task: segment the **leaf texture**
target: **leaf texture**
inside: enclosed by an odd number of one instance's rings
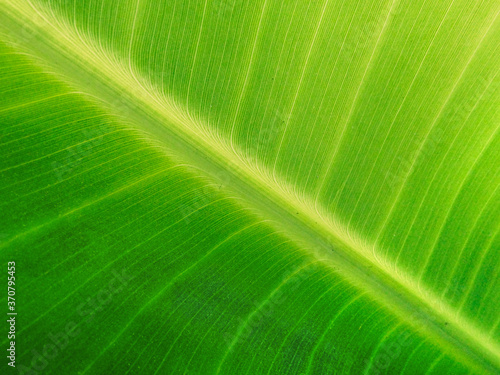
[[[0,17],[1,179],[1,264],[16,261],[17,356],[15,373],[39,374],[500,374],[499,149],[499,4],[495,1],[268,1],[101,1],[2,0]]]

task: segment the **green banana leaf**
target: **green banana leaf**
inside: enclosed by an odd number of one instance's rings
[[[500,374],[500,76],[500,3],[496,0],[325,0],[321,1],[163,0],[0,0],[0,259],[4,294],[1,374]]]

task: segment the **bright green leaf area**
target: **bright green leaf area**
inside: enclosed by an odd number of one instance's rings
[[[495,0],[325,0],[321,1],[163,0],[106,1],[102,0],[0,0],[0,267],[4,293],[0,314],[16,311],[15,368],[8,366],[9,323],[3,323],[1,374],[500,374],[500,136],[498,132],[500,116],[500,4]],[[9,310],[7,296],[8,262],[15,262],[15,310]]]

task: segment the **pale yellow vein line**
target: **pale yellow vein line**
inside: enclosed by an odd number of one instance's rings
[[[457,259],[452,268],[449,272],[449,276],[446,285],[441,294],[441,299],[445,298],[446,293],[454,286],[452,280],[459,265],[466,260],[461,257],[466,257],[470,254],[464,254],[464,250],[469,247],[468,246],[473,239],[473,234],[482,231],[482,228],[477,226],[480,226],[483,218],[483,214],[489,209],[491,209],[490,203],[497,198],[496,192],[500,190],[500,186],[497,186],[492,194],[488,198],[488,199],[484,204],[480,212],[477,214],[476,219],[473,223],[468,223],[468,227],[471,229],[467,237],[463,240],[463,244],[460,249],[456,249],[456,259]],[[474,267],[479,269],[483,261],[483,259]],[[488,250],[486,247],[484,250],[484,254],[487,254]],[[471,279],[474,280],[474,277]]]
[[[458,306],[457,311],[457,315],[459,315],[465,306],[465,305],[468,300],[470,294],[474,287],[477,287],[476,280],[483,266],[486,259],[487,254],[492,250],[494,251],[498,251],[498,249],[491,248],[494,243],[496,235],[500,232],[500,227],[492,237],[491,242],[486,245],[482,256],[480,261],[476,264],[472,271],[472,274],[467,278],[470,280],[470,284],[466,291],[463,293],[462,302]],[[490,286],[494,284],[490,284]]]
[[[138,13],[139,11],[140,0],[137,0],[133,21],[130,39],[129,43],[128,56],[128,60],[129,70],[131,74],[135,77],[132,61],[132,51],[135,32]]]
[[[421,288],[422,279],[424,274],[435,251],[440,237],[447,221],[450,220],[450,215],[454,207],[454,204],[460,196],[462,189],[468,180],[475,170],[475,168],[483,155],[486,152],[493,141],[500,128],[497,128],[491,135],[486,142],[484,146],[472,165],[470,167],[466,175],[464,176],[460,186],[457,187],[455,196],[450,204],[440,229],[435,237],[434,241],[430,247],[429,253],[426,259],[418,276],[418,284]]]
[[[385,33],[387,27],[391,18],[393,9],[399,0],[394,0],[382,27],[382,29],[378,36],[372,52],[360,82],[357,89],[352,103],[348,114],[341,132],[339,143],[343,138],[351,118],[357,105],[358,99],[362,89],[366,81],[365,79],[372,66],[373,60],[380,45],[380,43]],[[318,185],[319,186],[318,191],[316,195],[316,204],[323,189],[324,189],[325,181],[330,172],[333,165],[334,160],[337,154],[341,147],[337,147],[334,151],[332,155],[329,159],[328,166],[325,172],[321,181]]]
[[[189,107],[189,102],[191,86],[193,73],[195,66],[195,65],[197,58],[199,47],[200,42],[203,30],[205,18],[206,9],[207,5],[207,0],[205,0],[202,17],[200,29],[198,35],[195,52],[194,54],[193,61],[191,68],[187,90],[186,99],[186,106]]]
[[[243,97],[245,93],[254,58],[255,58],[255,52],[261,28],[262,22],[263,21],[267,3],[267,0],[265,0],[260,16],[258,25],[252,48],[249,64],[245,74],[245,78],[240,94],[237,104],[236,110],[233,118],[231,131],[230,136],[230,144],[232,149],[235,154],[238,154],[233,145],[234,132],[238,115],[242,101],[243,101]]]
[[[294,98],[292,102],[291,108],[289,112],[288,121],[286,121],[282,136],[278,147],[278,151],[276,155],[272,173],[276,183],[276,167],[280,154],[288,127],[295,108],[296,103],[301,87],[303,80],[313,48],[320,28],[322,23],[326,8],[328,4],[329,0],[326,0],[323,6],[321,13],[320,18],[316,26],[314,34],[307,53],[305,61],[302,68],[301,74],[297,88],[295,89],[295,93]]]
[[[481,311],[492,309],[495,313],[499,304],[491,300],[500,302],[500,288],[498,288],[500,281],[499,275],[500,273],[500,263],[496,264],[493,274],[483,269],[483,275],[491,276],[491,279],[496,281],[490,283],[485,290],[480,283],[478,286],[476,280],[479,275],[479,271],[484,267],[488,267],[485,264],[488,254],[493,251],[498,251],[500,241],[498,239],[500,231],[500,226],[498,226],[496,230],[491,235],[491,240],[485,245],[485,249],[478,265],[471,278],[471,284],[475,284],[476,288],[481,288],[483,292],[480,304],[477,309],[478,313],[477,316],[482,316]],[[472,288],[469,288],[465,294],[461,309],[465,306],[466,299],[470,299],[469,295]],[[490,333],[497,328],[494,324],[490,329],[489,333]],[[493,294],[493,298],[489,298],[491,293]],[[498,319],[500,319],[500,315],[499,313]]]
[[[426,185],[427,186],[425,192],[421,194],[421,198],[420,203],[413,217],[410,227],[411,228],[416,220],[420,211],[424,205],[425,200],[427,197],[435,180],[438,175],[437,171],[443,167],[444,161],[453,147],[458,138],[459,138],[460,132],[457,132],[454,137],[447,150],[444,156],[442,157],[437,169]],[[493,78],[485,89],[482,95],[475,104],[473,108],[463,122],[464,126],[462,128],[464,127],[472,113],[473,113],[480,102],[483,95],[487,92],[488,88],[493,80]],[[397,264],[400,257],[404,250],[404,248],[409,236],[406,236],[404,240],[396,257],[395,262]]]
[[[459,86],[460,81],[461,82],[464,75],[468,69],[473,59],[477,52],[480,48],[488,33],[495,21],[498,14],[497,15],[484,34],[477,46],[468,60],[466,64],[453,86],[432,122],[426,135],[426,138],[428,138],[430,133],[434,129],[435,125],[440,118],[443,112],[447,107],[456,90]],[[424,147],[424,142],[422,142],[412,163],[409,169],[406,174],[404,181],[404,184],[400,187],[391,207],[388,212],[385,220],[382,224],[380,228],[381,228],[374,242],[377,243],[397,203],[407,181],[409,176],[413,171],[415,167],[417,158],[421,153]]]

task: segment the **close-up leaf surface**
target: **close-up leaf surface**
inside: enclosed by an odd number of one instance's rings
[[[5,287],[4,312],[9,313],[7,285],[11,263],[15,265],[15,360],[4,357],[3,374],[500,374],[500,133],[500,26],[498,1],[442,0],[204,1],[0,0],[0,208],[0,252]],[[12,346],[8,323],[0,340],[4,351]]]

